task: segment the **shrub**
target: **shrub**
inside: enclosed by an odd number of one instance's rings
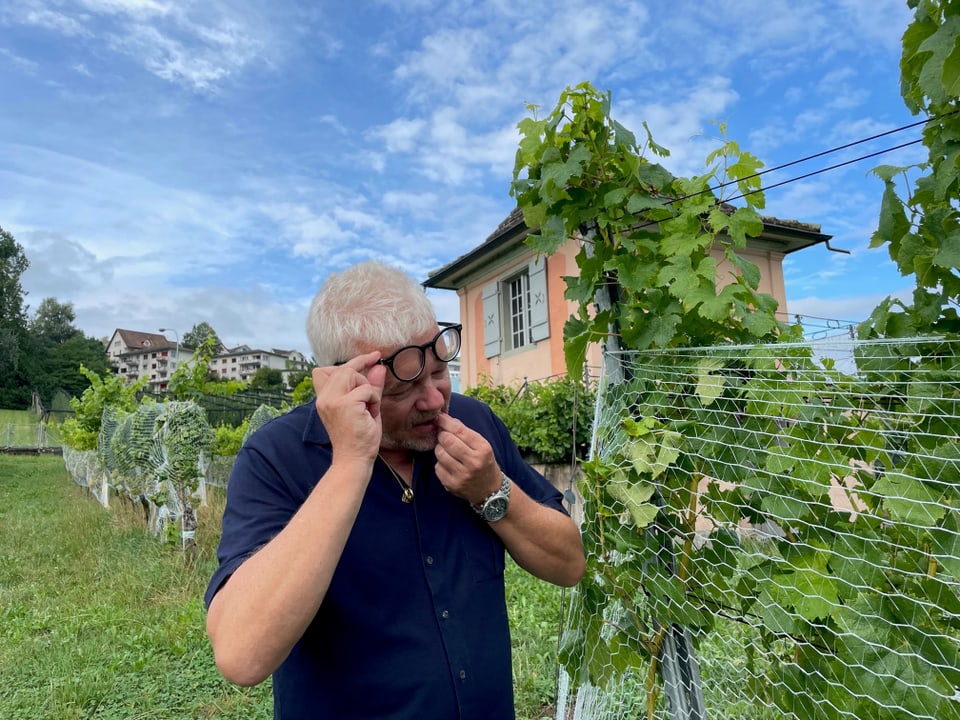
[[[522,453],[539,462],[548,463],[570,462],[574,457],[584,458],[588,450],[592,424],[594,391],[581,382],[575,382],[567,376],[513,385],[493,385],[485,375],[478,385],[466,390],[465,394],[487,403],[507,427]]]
[[[212,455],[231,456],[236,455],[242,445],[248,426],[249,418],[246,418],[239,427],[234,427],[224,424],[218,426],[212,431],[214,432],[211,450]]]

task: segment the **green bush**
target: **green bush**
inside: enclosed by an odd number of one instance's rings
[[[311,374],[307,374],[294,386],[293,393],[293,405],[298,406],[305,403],[314,397],[315,393]]]
[[[131,384],[126,384],[122,376],[106,373],[102,378],[81,365],[80,372],[89,380],[90,385],[81,395],[70,400],[70,405],[74,412],[74,417],[63,422],[62,433],[63,443],[76,450],[92,450],[96,448],[105,409],[109,408],[121,415],[134,411],[137,406],[137,394],[145,385],[147,381],[144,377]]]
[[[588,449],[592,424],[594,391],[581,382],[575,382],[566,376],[534,382],[524,382],[513,386],[493,385],[487,377],[482,377],[479,385],[466,389],[465,394],[487,403],[506,425],[522,453],[534,460],[545,463],[570,462],[574,457],[585,458]]]
[[[212,455],[232,456],[237,454],[241,446],[248,427],[249,418],[246,418],[239,427],[234,427],[224,424],[220,425],[213,429],[214,434],[211,450]]]

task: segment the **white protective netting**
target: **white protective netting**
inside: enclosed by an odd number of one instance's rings
[[[66,469],[71,478],[80,486],[88,489],[95,498],[106,508],[109,504],[109,484],[107,476],[98,462],[96,452],[91,450],[76,450],[64,445],[63,454]]]
[[[589,571],[573,594],[562,635],[558,720],[615,718],[857,720],[862,718],[948,720],[960,717],[960,344],[934,339],[865,343],[826,341],[813,344],[730,347],[608,355],[597,403],[593,454],[579,487]]]
[[[196,524],[195,507],[206,502],[205,477],[209,462],[212,433],[203,408],[192,402],[145,403],[138,406],[134,412],[120,413],[109,407],[104,410],[96,451],[77,451],[64,446],[64,457],[67,470],[77,484],[88,488],[106,508],[112,495],[121,497],[142,508],[149,531],[159,536],[173,526],[183,541],[193,540]]]
[[[269,405],[263,404],[258,407],[252,414],[248,422],[247,428],[242,439],[244,445],[252,435],[264,425],[274,418],[278,417],[282,414],[281,410]]]
[[[218,487],[226,488],[235,460],[235,456],[214,455],[210,459],[205,475],[207,484]],[[241,445],[246,444],[247,440],[259,429],[269,421],[281,415],[283,411],[270,405],[263,404],[254,410],[249,419],[241,441]]]

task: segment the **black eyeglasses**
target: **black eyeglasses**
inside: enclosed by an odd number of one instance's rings
[[[386,365],[397,380],[404,382],[411,382],[417,379],[423,372],[426,362],[426,350],[430,349],[439,362],[448,363],[456,357],[461,347],[461,324],[453,324],[445,327],[429,342],[422,345],[411,345],[400,348],[388,357],[380,359],[377,364]]]

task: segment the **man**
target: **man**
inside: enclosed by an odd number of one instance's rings
[[[504,597],[504,549],[524,568],[542,579],[568,587],[579,581],[585,564],[578,528],[561,507],[561,495],[523,461],[504,426],[483,403],[451,392],[447,363],[460,350],[460,326],[440,328],[423,289],[405,274],[378,262],[367,262],[330,277],[313,300],[307,327],[314,356],[321,365],[312,372],[317,399],[263,426],[240,451],[229,484],[217,570],[207,591],[208,630],[219,670],[229,681],[250,686],[273,674],[275,718],[481,719],[514,718],[509,632]]]

